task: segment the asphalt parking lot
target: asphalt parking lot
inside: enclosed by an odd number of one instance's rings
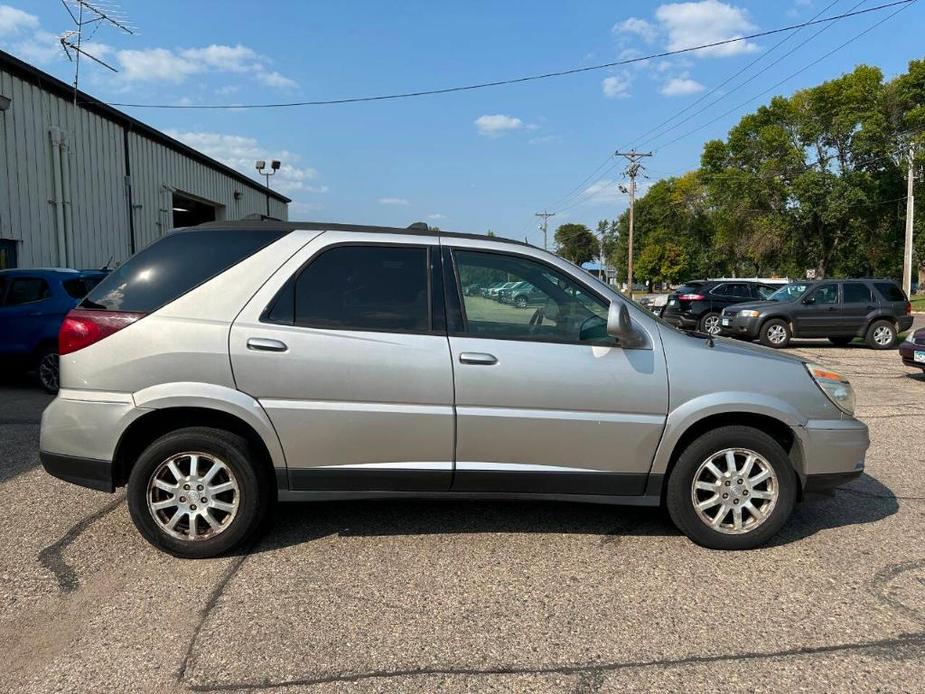
[[[145,543],[131,524],[121,494],[105,495],[57,481],[43,473],[37,459],[38,419],[49,398],[28,384],[8,379],[0,386],[0,588],[0,690],[11,691],[562,691],[743,690],[922,691],[925,662],[925,374],[901,366],[897,353],[803,341],[795,351],[847,373],[857,389],[859,416],[870,425],[872,442],[866,475],[829,497],[816,497],[799,506],[791,522],[769,547],[745,553],[721,553],[700,549],[681,536],[660,511],[548,503],[368,502],[282,506],[270,533],[246,553],[216,560],[184,562],[159,553]]]

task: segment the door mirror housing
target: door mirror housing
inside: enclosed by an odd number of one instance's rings
[[[607,335],[616,338],[622,347],[630,349],[644,347],[646,343],[645,335],[632,322],[627,305],[621,302],[615,301],[609,305],[607,324]]]

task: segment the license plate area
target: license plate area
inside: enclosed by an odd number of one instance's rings
[[[913,356],[913,361],[919,363],[925,363],[925,351],[915,350]]]

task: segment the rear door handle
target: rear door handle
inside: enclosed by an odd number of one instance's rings
[[[486,353],[468,352],[464,352],[459,354],[459,360],[461,364],[482,365],[493,365],[498,363],[498,359],[494,355]]]
[[[249,338],[247,341],[247,348],[256,351],[283,352],[287,351],[288,349],[287,345],[281,341],[275,339],[263,338]]]

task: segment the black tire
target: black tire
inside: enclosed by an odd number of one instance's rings
[[[667,509],[676,527],[695,543],[711,549],[728,550],[750,549],[763,545],[783,527],[793,511],[797,494],[797,477],[786,453],[779,443],[766,433],[753,427],[733,425],[714,429],[695,439],[681,454],[669,477],[666,498]],[[751,531],[740,534],[727,534],[711,528],[697,514],[692,497],[693,478],[699,467],[712,455],[730,448],[745,448],[759,454],[773,467],[779,487],[778,497],[768,517]]]
[[[853,341],[854,337],[841,336],[843,337],[829,337],[828,339],[833,345],[841,347],[849,345]]]
[[[896,327],[891,321],[880,319],[882,320],[875,320],[868,328],[865,338],[866,344],[872,349],[882,350],[894,348],[897,342],[897,334]]]
[[[251,541],[262,527],[272,502],[270,479],[256,463],[254,454],[245,439],[228,431],[206,427],[188,427],[171,432],[159,438],[147,447],[132,467],[127,487],[127,502],[133,522],[143,537],[156,547],[177,557],[194,558],[209,558],[224,554]],[[179,539],[160,527],[148,505],[148,486],[161,464],[176,455],[194,451],[219,458],[233,474],[237,483],[238,507],[229,524],[214,536],[199,540]]]
[[[783,348],[788,346],[792,336],[792,333],[789,325],[786,321],[779,319],[771,319],[763,323],[759,331],[759,339],[762,345],[774,348]],[[777,336],[782,336],[779,340]]]
[[[700,332],[710,334],[716,336],[720,335],[720,317],[719,313],[710,311],[704,314],[700,319],[698,325],[698,329]]]
[[[59,355],[56,347],[49,346],[41,349],[36,358],[35,365],[36,377],[40,386],[49,394],[57,394],[59,389]]]
[[[526,297],[522,295],[515,297],[514,302],[517,308],[522,309],[527,309],[528,301]]]

